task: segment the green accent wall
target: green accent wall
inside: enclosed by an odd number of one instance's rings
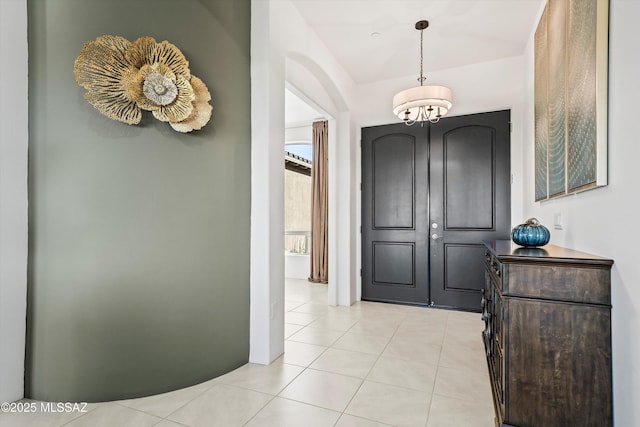
[[[250,0],[29,0],[29,216],[30,227],[26,396],[34,399],[64,401],[102,401],[136,397],[169,391],[205,381],[247,363],[249,351],[250,106]],[[132,41],[143,35],[173,43],[185,54],[193,74],[201,78],[212,94],[213,119],[201,130],[182,135],[145,112],[141,125],[130,126],[104,117],[82,98],[85,90],[75,83],[73,65],[85,42],[104,34],[120,35]]]

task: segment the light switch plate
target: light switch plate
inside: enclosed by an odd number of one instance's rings
[[[554,229],[561,230],[563,229],[562,214],[560,213],[555,213],[554,216]]]

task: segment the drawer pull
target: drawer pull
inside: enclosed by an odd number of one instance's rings
[[[498,267],[497,263],[493,262],[491,265],[492,268],[495,273],[499,278],[500,276],[500,269]]]

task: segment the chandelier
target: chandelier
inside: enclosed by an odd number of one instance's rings
[[[423,74],[423,31],[428,27],[429,23],[427,20],[422,20],[415,23],[415,28],[420,31],[420,76],[417,80],[420,82],[420,86],[404,90],[396,94],[393,98],[393,113],[406,123],[409,127],[419,121],[422,125],[427,121],[431,123],[436,123],[452,108],[452,93],[449,88],[442,86],[425,86],[424,83],[426,79]]]

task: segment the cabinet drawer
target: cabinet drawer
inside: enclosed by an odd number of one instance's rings
[[[505,294],[524,297],[548,299],[571,302],[610,305],[610,273],[608,269],[579,267],[539,265],[509,265],[509,272],[508,289],[503,290]]]

